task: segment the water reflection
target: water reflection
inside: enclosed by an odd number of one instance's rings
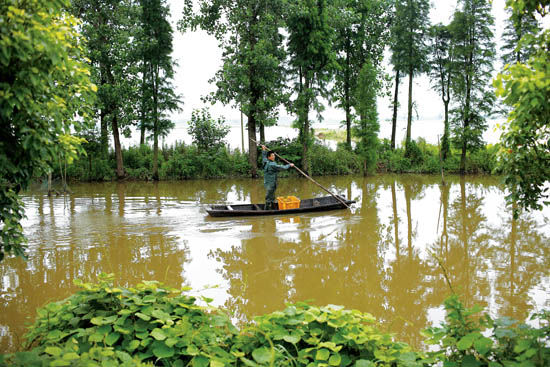
[[[436,176],[386,176],[370,177],[321,177],[320,184],[357,201],[352,210],[312,213],[289,217],[209,218],[201,205],[210,203],[263,201],[264,191],[260,180],[247,179],[150,183],[136,182],[73,185],[71,196],[52,198],[37,190],[25,197],[28,219],[23,226],[30,240],[28,262],[11,259],[0,264],[0,350],[13,350],[19,343],[25,321],[32,319],[35,309],[47,302],[64,298],[74,291],[72,281],[76,278],[91,280],[100,272],[115,272],[121,284],[134,284],[143,279],[157,279],[174,286],[189,285],[198,290],[212,284],[220,287],[201,292],[231,311],[241,321],[284,307],[284,303],[308,300],[320,305],[332,303],[369,312],[378,318],[386,329],[397,333],[400,339],[419,347],[422,338],[417,331],[442,317],[441,303],[450,291],[439,263],[444,267],[451,285],[469,305],[476,303],[488,306],[491,312],[522,319],[529,313],[550,304],[548,211],[514,219],[504,204],[504,195],[496,180],[489,177],[448,177],[444,186]],[[302,178],[282,178],[277,193],[305,198],[326,195],[317,187]]]

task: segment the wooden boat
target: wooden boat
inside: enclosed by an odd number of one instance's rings
[[[300,200],[300,206],[297,208],[282,210],[264,210],[264,204],[245,204],[223,205],[213,205],[206,209],[209,215],[216,217],[250,216],[272,215],[283,214],[285,215],[290,214],[324,211],[347,208],[344,204],[332,196],[309,199]],[[348,206],[356,202],[348,199],[347,201],[344,197],[339,196]]]

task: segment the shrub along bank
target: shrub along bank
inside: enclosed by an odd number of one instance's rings
[[[0,356],[0,365],[27,366],[140,366],[144,365],[210,367],[235,366],[296,366],[411,367],[432,366],[459,367],[482,366],[495,367],[522,366],[541,367],[550,365],[550,340],[549,313],[534,315],[540,322],[540,327],[531,327],[505,318],[495,320],[486,314],[479,316],[480,308],[466,309],[454,295],[445,301],[446,319],[442,326],[426,330],[427,342],[432,345],[429,352],[414,350],[409,346],[378,330],[374,318],[368,314],[335,306],[318,307],[305,303],[290,305],[284,310],[257,317],[253,322],[239,329],[232,324],[229,315],[222,310],[209,306],[198,306],[195,298],[184,294],[189,289],[175,290],[153,281],[145,282],[133,288],[114,287],[112,275],[101,274],[99,284],[77,282],[81,290],[65,300],[49,304],[38,310],[36,320],[25,337],[28,351]],[[207,304],[212,300],[202,298]]]
[[[209,150],[199,150],[196,145],[186,145],[182,143],[177,143],[171,146],[161,148],[159,156],[159,176],[161,180],[171,180],[207,178],[243,177],[249,175],[250,167],[247,155],[237,150],[231,150],[224,146]],[[391,150],[389,140],[382,140],[377,151],[377,172],[438,174],[441,166],[438,147],[427,143],[422,139],[411,143],[409,154],[405,154],[404,147]],[[363,174],[364,166],[361,156],[354,151],[346,148],[344,144],[338,144],[337,149],[332,149],[316,140],[311,149],[311,169],[309,173],[316,176],[329,175]],[[82,156],[67,166],[67,179],[78,181],[102,181],[115,179],[116,163],[114,153],[104,158],[94,152],[88,152],[87,156]],[[153,152],[151,147],[144,145],[123,149],[123,158],[126,174],[129,179],[142,180],[152,180]],[[466,172],[489,174],[494,171],[498,146],[488,146],[467,155]],[[265,144],[288,160],[296,163],[300,167],[302,146],[298,141],[280,138]],[[443,170],[448,173],[459,173],[460,151],[452,150],[450,155],[443,163]],[[62,176],[59,166],[54,169],[54,176]],[[258,163],[261,168],[261,155],[258,151]],[[293,170],[281,174],[295,174]]]

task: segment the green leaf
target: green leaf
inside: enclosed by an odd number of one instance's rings
[[[122,334],[116,333],[118,332],[114,332],[107,335],[107,337],[105,339],[105,343],[109,346],[111,346],[117,342],[121,335]]]
[[[97,325],[98,325],[98,326],[103,324],[103,317],[93,317],[90,321],[92,324]]]
[[[166,338],[165,344],[170,347],[171,347],[178,343],[179,340],[175,338],[168,338],[167,340]]]
[[[203,356],[197,356],[193,358],[192,362],[192,366],[195,367],[208,367],[209,363],[209,359]]]
[[[474,357],[475,356],[469,355],[465,355],[462,361],[461,367],[478,367],[482,365],[483,364]]]
[[[161,341],[166,339],[167,338],[163,330],[158,328],[156,328],[151,332],[151,336],[157,340],[159,340]]]
[[[264,363],[268,363],[271,359],[271,350],[266,347],[261,347],[254,350],[253,349],[252,356],[255,361],[261,364]]]
[[[355,367],[375,367],[375,365],[372,361],[368,360],[360,359],[361,360],[357,360],[355,364]]]
[[[131,352],[133,352],[135,349],[139,347],[140,343],[138,340],[132,340],[128,345],[126,349]]]
[[[328,359],[330,355],[330,351],[327,349],[324,348],[317,350],[315,358],[316,360],[320,360],[324,361]]]
[[[476,351],[482,355],[485,355],[491,348],[493,344],[493,342],[490,338],[482,337],[481,337],[474,342],[474,347]]]
[[[46,347],[45,350],[46,353],[51,355],[55,357],[59,356],[61,354],[61,350],[59,347],[55,347],[49,346],[51,347]]]
[[[460,350],[465,350],[471,347],[472,346],[474,341],[479,337],[479,333],[471,333],[466,335],[459,340],[457,344],[457,348]]]
[[[219,361],[213,360],[211,360],[210,363],[210,367],[224,367],[225,365],[225,364]]]
[[[136,316],[145,321],[150,321],[151,319],[151,317],[142,313],[138,312],[137,314],[136,312]]]
[[[339,366],[341,363],[341,359],[342,361],[340,354],[336,353],[336,354],[331,355],[328,362],[330,366]]]
[[[301,338],[299,335],[293,334],[294,335],[290,334],[292,335],[287,335],[283,337],[283,341],[284,340],[287,342],[294,344],[298,343],[301,339]]]
[[[187,348],[186,352],[187,352],[188,355],[194,356],[199,354],[199,350],[198,349],[194,344],[190,344]]]
[[[161,358],[167,358],[172,357],[175,353],[175,352],[173,347],[168,347],[166,344],[162,343],[157,345],[153,348],[153,353],[156,357]]]

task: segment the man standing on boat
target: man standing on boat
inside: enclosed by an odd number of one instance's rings
[[[272,151],[268,151],[268,148],[262,144],[262,161],[264,165],[264,186],[266,190],[265,203],[265,210],[271,210],[279,208],[275,203],[275,193],[277,185],[277,174],[279,171],[286,170],[295,165],[292,163],[285,165],[278,165],[275,161],[275,153]]]

